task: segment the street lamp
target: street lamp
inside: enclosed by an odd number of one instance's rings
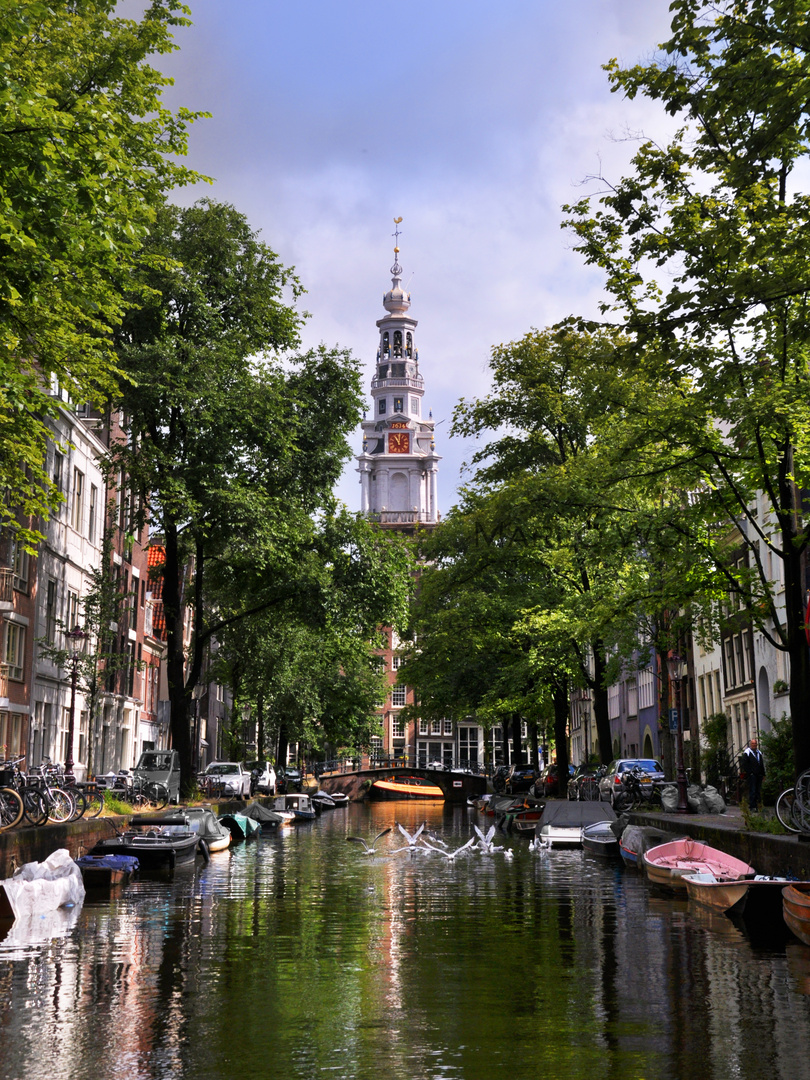
[[[67,750],[65,762],[65,774],[72,774],[74,765],[73,755],[75,722],[75,702],[79,660],[87,635],[80,626],[76,625],[73,629],[67,633],[66,637],[71,655],[71,691],[69,717]]]
[[[681,657],[676,654],[670,654],[667,661],[670,682],[675,685],[675,698],[676,738],[678,803],[676,812],[680,814],[688,814],[689,810],[687,794],[687,781],[684,762],[683,726],[681,703],[681,684],[684,666]]]

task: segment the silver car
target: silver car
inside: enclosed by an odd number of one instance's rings
[[[245,799],[249,797],[251,776],[249,772],[242,763],[234,762],[215,762],[209,764],[200,778],[200,785],[207,794],[228,798]]]
[[[643,771],[644,775],[642,783],[659,783],[665,780],[665,774],[659,762],[655,759],[639,758],[616,759],[610,765],[606,773],[599,782],[600,801],[608,801],[613,805],[619,795],[624,793],[623,779],[624,775],[637,767]]]

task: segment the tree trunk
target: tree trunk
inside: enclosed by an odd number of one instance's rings
[[[555,685],[554,693],[554,721],[557,771],[557,783],[558,797],[566,799],[569,773],[569,760],[567,734],[569,713],[569,696],[567,679]]]
[[[602,764],[609,765],[613,758],[613,752],[608,705],[608,696],[605,681],[606,666],[604,656],[604,649],[601,641],[591,642],[591,646],[594,662],[594,672],[591,688],[593,711],[599,745],[599,757]]]
[[[263,690],[259,689],[257,693],[257,759],[261,761],[265,758],[264,708],[264,699]]]
[[[529,721],[528,728],[530,738],[531,750],[531,763],[536,770],[539,770],[539,750],[538,729],[536,721]]]
[[[183,635],[183,610],[181,585],[182,579],[179,557],[177,529],[171,525],[165,529],[165,561],[163,573],[163,596],[167,641],[166,665],[170,706],[170,723],[172,746],[179,754],[181,773],[181,795],[186,796],[190,793],[194,779],[189,717],[190,694],[185,688],[185,661]]]

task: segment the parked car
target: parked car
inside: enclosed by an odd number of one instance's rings
[[[558,780],[558,767],[555,763],[550,765],[545,766],[534,786],[534,792],[537,798],[546,798],[555,797],[560,794]],[[573,765],[569,765],[569,780],[573,777],[575,770]],[[565,794],[567,794],[567,785],[566,783]]]
[[[597,770],[594,766],[581,764],[577,766],[568,784],[567,795],[569,800],[576,801],[580,799],[583,780],[587,778],[588,784],[595,778]]]
[[[247,762],[246,767],[251,774],[252,784],[252,793],[275,795],[277,778],[275,770],[271,762],[265,760]]]
[[[149,781],[163,784],[168,790],[170,802],[178,803],[180,790],[180,766],[179,755],[176,750],[153,750],[144,750],[133,770],[135,775],[143,777]]]
[[[613,806],[616,795],[623,791],[623,775],[638,766],[644,773],[643,783],[662,783],[665,779],[665,774],[659,762],[654,759],[633,758],[629,759],[617,759],[612,762],[604,776],[599,780],[600,801],[609,801]]]
[[[250,772],[243,763],[233,762],[215,762],[209,764],[200,778],[200,785],[209,794],[229,798],[248,798],[250,793],[250,785],[251,779]]]
[[[539,771],[532,765],[520,764],[522,765],[513,765],[510,769],[505,781],[504,789],[505,793],[510,795],[527,792],[531,789],[539,777]]]
[[[296,768],[292,766],[278,769],[277,782],[277,792],[281,794],[288,794],[296,791],[300,792],[302,785],[302,779],[300,771]]]

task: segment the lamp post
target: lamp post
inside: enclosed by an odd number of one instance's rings
[[[67,633],[66,637],[71,655],[71,691],[69,715],[67,749],[65,763],[65,774],[72,774],[74,765],[73,754],[75,726],[75,702],[79,659],[87,634],[77,625]]]
[[[671,654],[667,662],[670,681],[675,687],[676,740],[678,804],[676,812],[680,814],[688,814],[687,783],[684,760],[683,725],[681,703],[681,685],[683,673],[683,663],[681,657],[676,654]]]

